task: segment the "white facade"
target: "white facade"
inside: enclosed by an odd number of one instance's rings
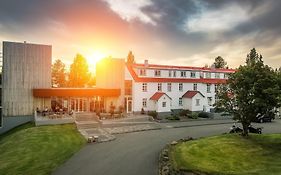
[[[170,109],[189,109],[192,111],[210,111],[213,107],[214,102],[215,104],[215,94],[216,96],[215,87],[217,84],[225,82],[229,74],[236,71],[232,69],[219,69],[195,67],[171,66],[156,65],[142,64],[134,64],[130,65],[127,65],[125,73],[126,73],[125,78],[132,80],[132,106],[133,112],[138,112],[142,110],[142,107],[146,111],[155,111],[167,112],[167,109],[156,110],[159,105],[149,99],[157,92],[163,92],[167,94],[170,98]],[[187,92],[191,90],[195,90],[200,92],[203,96],[198,94],[193,98],[188,100],[181,97]],[[196,105],[196,99],[200,99],[200,105]],[[145,103],[142,101],[148,101]]]
[[[150,111],[163,112],[170,112],[171,110],[171,99],[168,95],[164,94],[165,95],[162,95],[159,99],[155,100],[150,99],[148,103],[150,108]]]

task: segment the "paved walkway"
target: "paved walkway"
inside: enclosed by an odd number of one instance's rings
[[[95,174],[100,175],[153,175],[157,175],[158,165],[158,157],[161,150],[167,143],[189,136],[195,138],[220,134],[228,132],[232,124],[217,124],[192,127],[192,126],[177,128],[168,128],[165,126],[160,130],[152,130],[144,132],[138,132],[116,135],[117,137],[114,141],[97,144],[88,144],[63,165],[56,170],[53,174],[58,175],[91,175]],[[276,119],[273,123],[255,124],[255,125],[264,127],[264,133],[281,133],[281,121]]]

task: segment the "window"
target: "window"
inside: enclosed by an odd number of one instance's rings
[[[218,95],[215,95],[215,102],[217,102],[219,100]]]
[[[210,72],[206,72],[206,74],[205,72],[206,78],[211,78],[211,73]]]
[[[218,84],[215,84],[215,92],[219,91],[218,90]]]
[[[142,101],[142,107],[145,108],[147,107],[147,98],[143,98]]]
[[[147,92],[147,83],[143,83],[142,86],[142,90],[143,92]]]
[[[172,77],[172,72],[173,71],[169,70],[169,77]]]
[[[215,78],[220,78],[220,73],[215,73]]]
[[[197,84],[195,84],[197,83],[193,84],[193,90],[196,91],[197,91]]]
[[[228,79],[229,75],[230,74],[225,73],[223,74],[225,79]]]
[[[212,104],[212,97],[207,97],[208,105],[211,106]]]
[[[210,93],[211,91],[211,84],[207,84],[207,93]]]
[[[159,76],[157,77],[161,76],[161,71],[159,70],[155,70],[155,76]]]
[[[140,69],[140,76],[146,76],[146,70],[144,69]]]
[[[181,77],[186,77],[186,72],[185,71],[181,71]]]
[[[183,91],[183,83],[179,83],[179,91]]]
[[[179,98],[179,106],[182,106],[182,98]]]
[[[200,99],[196,99],[196,106],[200,106]]]
[[[172,84],[170,83],[168,83],[167,86],[167,91],[170,92],[171,92],[172,86],[171,88]]]
[[[176,71],[173,71],[173,77],[176,77]]]
[[[162,83],[158,83],[158,91],[162,91]]]
[[[191,78],[195,78],[196,76],[196,72],[191,72]]]
[[[166,102],[162,102],[162,107],[166,107]]]

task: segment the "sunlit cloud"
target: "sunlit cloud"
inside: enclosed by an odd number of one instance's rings
[[[237,26],[238,25],[249,20],[250,19],[249,12],[249,8],[240,6],[241,5],[236,4],[232,3],[234,4],[229,4],[226,6],[224,6],[220,9],[209,10],[204,6],[202,4],[201,9],[199,13],[192,16],[187,19],[184,26],[184,30],[188,32],[202,32],[206,33],[213,32],[218,32],[230,30]]]
[[[106,1],[110,6],[111,10],[118,14],[123,20],[130,21],[136,19],[138,19],[143,22],[146,23],[154,25],[156,25],[156,22],[154,21],[146,14],[141,10],[142,8],[148,6],[152,4],[151,0],[140,0],[134,1],[136,0],[131,1],[117,0],[103,0]],[[154,16],[159,17],[159,15],[155,14],[154,15]]]

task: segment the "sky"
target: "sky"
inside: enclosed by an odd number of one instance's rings
[[[77,53],[84,55],[92,65],[96,59],[106,56],[110,56],[114,58],[126,58],[130,49],[135,56],[136,62],[143,63],[145,59],[154,64],[197,66],[211,65],[216,57],[220,55],[227,61],[230,67],[235,68],[244,63],[247,53],[254,47],[263,55],[265,63],[275,68],[281,67],[281,1],[276,0],[160,0],[19,0],[0,0],[0,40],[45,44],[52,45],[53,55],[53,60],[60,59],[69,66]]]

